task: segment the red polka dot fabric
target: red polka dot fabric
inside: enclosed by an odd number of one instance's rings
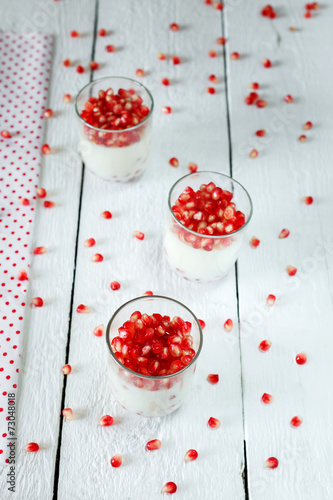
[[[0,464],[6,460],[8,439],[8,394],[16,392],[19,372],[20,343],[24,328],[24,312],[26,300],[26,291],[29,281],[29,272],[32,238],[32,231],[36,202],[36,191],[38,180],[43,132],[43,115],[47,102],[47,93],[50,71],[52,48],[52,37],[41,34],[33,34],[21,35],[9,33],[0,33]]]

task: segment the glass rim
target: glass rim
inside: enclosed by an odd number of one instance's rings
[[[137,377],[152,380],[160,380],[174,377],[186,371],[198,358],[202,348],[203,344],[203,334],[201,326],[196,316],[189,308],[179,301],[175,299],[166,296],[158,295],[154,295],[150,296],[140,296],[130,300],[121,305],[114,313],[111,317],[108,323],[106,330],[106,342],[109,350],[113,359],[118,365],[121,368],[131,374]],[[189,364],[187,365],[181,370],[169,375],[153,376],[141,374],[132,370],[118,360],[112,350],[110,340],[110,333],[111,325],[113,321],[119,312],[126,306],[133,302],[146,299],[149,300],[149,297],[151,301],[154,298],[161,299],[165,299],[175,303],[181,306],[187,310],[192,316],[198,327],[199,331],[200,340],[198,348],[195,355]]]
[[[135,130],[148,120],[151,115],[154,108],[154,101],[153,97],[151,93],[146,86],[134,79],[120,76],[106,76],[92,81],[87,84],[83,87],[81,89],[78,93],[75,99],[75,111],[78,117],[83,124],[87,126],[91,129],[99,132],[106,133],[122,133]],[[146,91],[151,99],[151,106],[150,110],[148,114],[141,122],[134,126],[125,129],[117,130],[111,130],[99,128],[91,125],[82,118],[78,110],[78,99],[82,92],[90,86],[96,83],[105,80],[116,79],[120,79],[130,81],[136,83]]]
[[[213,171],[199,171],[190,173],[180,178],[174,183],[170,189],[168,197],[168,207],[170,211],[172,216],[176,220],[177,224],[193,235],[201,237],[201,238],[217,240],[228,238],[236,234],[246,228],[252,217],[253,213],[253,205],[251,197],[245,187],[233,178],[219,172]],[[191,177],[202,173],[213,174],[226,178],[230,180],[234,183],[241,187],[246,194],[250,203],[250,213],[248,218],[244,225],[235,231],[228,234],[222,235],[207,235],[199,233],[190,229],[182,223],[177,218],[174,213],[172,209],[171,200],[171,196],[174,189],[179,182],[188,177]]]

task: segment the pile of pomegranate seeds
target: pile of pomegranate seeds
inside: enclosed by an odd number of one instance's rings
[[[245,97],[244,101],[247,105],[251,105],[256,104],[257,107],[261,108],[266,106],[267,104],[265,100],[259,99],[259,94],[256,92],[252,92],[247,96]],[[261,136],[265,135],[265,131],[260,130],[256,135]],[[253,85],[257,85],[258,84],[251,84]],[[255,88],[260,87],[259,86]]]
[[[261,15],[264,17],[268,17],[268,18],[272,19],[276,18],[276,13],[271,5],[266,5],[261,11]]]
[[[202,235],[211,235],[218,236],[230,234],[242,227],[245,223],[245,216],[242,212],[237,210],[235,203],[232,202],[233,194],[227,190],[223,190],[212,182],[208,184],[202,184],[196,192],[189,186],[184,189],[172,207],[174,214],[181,223],[188,228]],[[206,250],[213,250],[214,240],[207,238],[202,241],[198,241],[193,234],[188,233],[184,235],[185,241],[192,244],[193,248],[198,248],[202,247]]]
[[[191,323],[177,316],[171,320],[169,316],[165,316],[155,313],[151,315],[135,311],[131,316],[118,330],[118,335],[112,339],[111,347],[117,359],[128,368],[137,373],[149,376],[163,376],[173,374],[181,370],[191,362],[195,355],[195,351],[192,347],[193,343],[193,338],[191,335]]]

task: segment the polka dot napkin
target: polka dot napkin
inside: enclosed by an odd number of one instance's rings
[[[29,276],[29,265],[31,253],[32,231],[39,171],[43,128],[43,115],[47,101],[47,90],[50,72],[52,45],[52,37],[41,34],[31,34],[21,35],[9,33],[0,33],[0,463],[5,461],[10,437],[10,412],[8,408],[9,395],[16,392],[18,380],[19,366],[20,337],[23,333],[25,297]]]

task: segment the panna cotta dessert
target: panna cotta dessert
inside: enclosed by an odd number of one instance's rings
[[[107,77],[95,81],[89,84],[81,90],[76,99],[76,109],[79,127],[80,149],[83,160],[88,169],[104,179],[119,182],[129,181],[141,173],[149,156],[151,135],[153,102],[153,98],[147,89],[139,83],[131,79],[116,77]]]
[[[181,406],[191,387],[197,361],[202,345],[202,331],[199,322],[188,308],[175,300],[166,297],[156,296],[151,296],[131,300],[122,306],[111,319],[107,328],[107,344],[111,355],[109,359],[111,388],[114,395],[118,402],[129,411],[146,417],[161,416],[172,412]],[[171,314],[165,313],[168,308]],[[140,306],[140,310],[133,308]]]
[[[202,282],[212,281],[221,278],[229,271],[236,261],[244,239],[246,229],[252,215],[252,203],[249,194],[238,182],[227,176],[214,172],[197,172],[188,175],[177,181],[170,191],[169,196],[169,209],[164,237],[164,251],[168,262],[171,268],[183,277],[191,281]]]

